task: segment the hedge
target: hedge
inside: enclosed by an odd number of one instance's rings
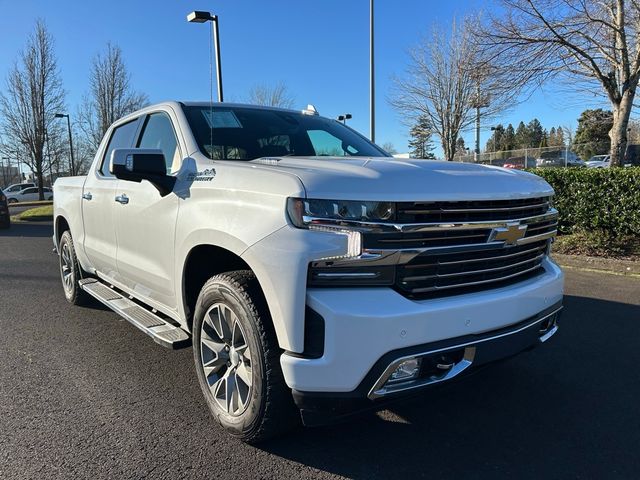
[[[559,232],[567,234],[582,231],[601,230],[614,235],[640,235],[640,166],[630,168],[606,168],[598,169],[576,168],[549,168],[533,169],[528,171],[544,178],[555,189],[554,205],[559,212]]]

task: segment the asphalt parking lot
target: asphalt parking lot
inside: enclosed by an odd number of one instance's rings
[[[0,234],[0,479],[46,478],[392,478],[640,478],[640,470],[640,278],[567,270],[566,305],[559,333],[547,345],[479,373],[459,383],[429,393],[378,414],[370,414],[345,425],[301,430],[256,449],[228,438],[210,418],[197,383],[190,349],[174,352],[161,347],[113,313],[97,305],[90,308],[73,307],[65,302],[58,276],[56,257],[51,253],[51,225],[16,225]]]

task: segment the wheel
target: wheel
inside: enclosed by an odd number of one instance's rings
[[[18,203],[18,200],[14,198],[10,198],[6,201],[9,203]]]
[[[282,352],[279,348],[267,306],[255,276],[249,271],[235,271],[214,276],[207,281],[199,294],[194,315],[193,334],[194,356],[199,382],[212,414],[229,433],[248,443],[256,443],[285,432],[300,422],[299,413],[294,404],[290,389],[285,384],[278,359]]]
[[[59,264],[62,283],[65,296],[68,302],[75,305],[85,304],[89,297],[87,293],[81,289],[78,282],[82,278],[79,264],[76,255],[72,237],[69,231],[65,231],[61,237],[59,244]]]

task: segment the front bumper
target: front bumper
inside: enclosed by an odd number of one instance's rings
[[[389,352],[420,345],[425,345],[471,335],[478,335],[515,325],[544,311],[562,300],[563,284],[563,272],[547,257],[542,264],[544,272],[534,277],[512,285],[479,292],[427,300],[411,300],[388,288],[365,288],[307,289],[306,304],[324,319],[324,351],[319,358],[306,358],[285,352],[281,357],[281,365],[286,382],[294,390],[308,392],[350,392],[357,388],[377,361]]]
[[[560,302],[515,325],[478,335],[468,335],[463,337],[400,349],[387,353],[378,360],[358,386],[352,392],[308,392],[293,390],[294,401],[300,410],[305,425],[312,426],[330,423],[363,411],[380,409],[389,403],[426,388],[466,376],[484,365],[507,358],[534,347],[546,341],[555,334],[558,328],[558,319],[562,306]],[[390,374],[401,361],[409,358],[419,358],[423,360],[422,372],[416,379],[387,387],[385,383]],[[425,365],[435,365],[424,361],[457,356],[458,361],[454,366],[439,374],[425,368]]]

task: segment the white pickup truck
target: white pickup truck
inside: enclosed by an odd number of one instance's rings
[[[87,176],[58,179],[54,187],[55,240],[65,297],[75,305],[93,296],[164,346],[178,348],[192,345],[199,382],[213,415],[231,433],[250,443],[265,439],[302,420],[307,425],[321,424],[396,399],[466,374],[478,366],[510,356],[544,342],[555,333],[563,295],[563,273],[548,255],[557,227],[557,212],[552,205],[553,191],[545,181],[532,174],[490,166],[419,160],[395,159],[350,128],[319,115],[311,106],[304,112],[242,105],[168,102],[148,107],[119,120],[107,131]]]

